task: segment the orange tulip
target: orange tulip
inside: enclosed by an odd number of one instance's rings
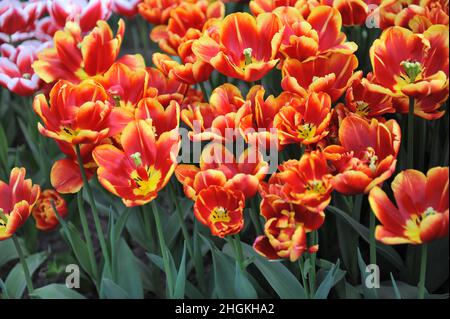
[[[181,118],[192,130],[189,135],[191,139],[198,140],[224,140],[227,136],[227,130],[232,130],[237,129],[239,122],[239,110],[245,102],[239,89],[232,84],[226,83],[213,90],[208,103],[203,103],[197,102],[189,105],[181,111]]]
[[[338,11],[332,7],[324,6],[319,6],[312,9],[306,21],[303,17],[299,10],[291,7],[281,7],[273,11],[278,15],[282,21],[285,27],[280,50],[285,57],[294,58],[303,61],[309,58],[319,55],[325,55],[331,52],[338,52],[346,54],[353,54],[357,49],[357,45],[353,42],[346,42],[346,35],[341,31],[342,25],[342,20]]]
[[[87,35],[83,37],[79,25],[72,22],[68,22],[63,30],[57,31],[54,36],[54,47],[45,49],[38,53],[38,60],[35,61],[32,66],[36,73],[42,79],[47,83],[51,83],[61,79],[68,80],[75,83],[92,76],[105,73],[117,59],[125,30],[125,26],[123,20],[119,20],[119,27],[115,38],[107,22],[100,20],[95,28]],[[127,57],[122,58],[125,62]]]
[[[33,185],[31,179],[25,179],[26,172],[25,168],[15,168],[11,171],[9,185],[0,180],[0,240],[4,240],[12,237],[16,230],[24,224],[30,215],[33,208],[40,195],[40,187],[37,185]]]
[[[369,195],[369,200],[372,210],[382,225],[377,226],[375,233],[376,239],[388,245],[403,244],[423,244],[434,240],[440,238],[448,236],[449,228],[449,174],[448,167],[436,167],[429,170],[426,176],[421,171],[411,170],[406,170],[397,175],[391,185],[397,205],[397,207],[391,202],[385,192],[378,187],[373,188]]]
[[[249,14],[240,12],[228,15],[218,26],[218,29],[212,34],[205,33],[201,38],[193,43],[192,50],[198,58],[210,64],[218,71],[228,76],[250,82],[259,80],[269,72],[279,62],[276,58],[281,41],[283,29],[280,19],[275,14],[269,13],[264,13],[255,18]]]
[[[395,108],[393,107],[393,103],[391,93],[389,90],[371,81],[372,76],[369,73],[368,78],[356,79],[347,90],[345,98],[346,103],[345,104],[349,111],[354,113],[364,118],[370,119],[374,117],[376,118],[388,113],[395,113]]]
[[[261,146],[268,150],[273,145],[275,145],[280,149],[278,138],[273,124],[275,116],[283,106],[290,105],[299,97],[294,94],[283,92],[276,98],[272,95],[265,99],[264,100],[265,88],[259,85],[255,85],[250,90],[246,98],[247,102],[243,107],[239,122],[239,129],[242,135],[249,144]]]
[[[369,12],[368,3],[373,4],[380,5],[381,0],[376,1],[358,0],[321,0],[321,3],[327,5],[331,6],[337,9],[342,17],[343,24],[347,26],[360,25],[364,24],[367,18]]]
[[[83,182],[75,150],[72,144],[61,141],[56,141],[60,149],[67,157],[56,161],[51,168],[50,176],[50,180],[52,187],[62,194],[73,194],[79,192],[83,185]],[[96,144],[80,144],[80,151],[82,159],[82,163],[88,179],[89,180],[94,176],[97,166],[92,157],[92,150],[95,148]]]
[[[340,145],[331,145],[325,148],[324,152],[329,159],[332,160],[337,173],[332,180],[332,184],[335,190],[344,194],[350,194],[367,193],[374,187],[380,184],[390,177],[395,170],[397,160],[396,159],[400,147],[401,133],[400,127],[396,121],[392,120],[382,123],[373,118],[370,122],[355,115],[344,118],[339,129],[339,137]]]
[[[305,100],[299,100],[291,105],[285,106],[275,115],[274,124],[278,131],[278,135],[281,145],[300,143],[307,145],[316,143],[325,137],[328,133],[328,128],[331,118],[331,100],[328,94],[324,93],[316,93],[312,92]]]
[[[266,220],[263,236],[259,236],[255,241],[253,247],[258,253],[267,258],[273,260],[283,258],[288,258],[292,262],[298,260],[304,252],[308,252],[312,253],[318,251],[318,245],[308,247],[306,233],[317,229],[323,224],[325,216],[323,212],[311,212],[302,206],[286,202],[275,196],[268,196],[263,198],[260,207],[261,213]]]
[[[148,85],[147,89],[146,96],[156,98],[163,106],[167,106],[173,99],[180,104],[182,103],[185,97],[189,95],[189,88],[186,84],[182,83],[178,80],[169,78],[158,69],[150,67],[146,69],[149,76],[148,81]]]
[[[275,10],[276,8],[281,7],[287,6],[294,7],[297,2],[300,2],[296,0],[251,0],[249,6],[252,13],[252,14],[256,16],[262,13],[271,12]]]
[[[261,154],[253,148],[246,149],[237,159],[223,144],[211,143],[206,146],[201,154],[200,167],[193,165],[181,164],[175,169],[175,174],[179,182],[183,185],[184,191],[187,197],[196,200],[200,191],[212,185],[220,186],[229,189],[241,191],[247,199],[252,197],[256,194],[259,185],[269,171],[269,164],[263,160]]]
[[[107,137],[117,134],[120,130],[121,126],[117,124],[122,122],[121,118],[125,116],[124,112],[119,108],[114,108],[110,101],[110,97],[102,86],[98,83],[89,79],[77,84],[73,84],[67,81],[61,80],[53,87],[50,93],[50,103],[48,103],[44,95],[40,94],[35,97],[33,104],[33,108],[42,120],[44,125],[38,124],[39,131],[42,135],[73,144],[96,143]]]
[[[322,152],[318,151],[309,153],[305,153],[300,160],[290,160],[283,163],[279,166],[279,172],[272,175],[268,183],[261,182],[260,191],[263,197],[269,195],[275,195],[286,201],[303,206],[312,211],[317,212],[323,211],[330,202],[332,189],[331,181],[332,177],[329,170],[326,158]]]
[[[132,64],[136,65],[136,68],[130,66],[130,65],[120,62],[116,62],[102,75],[96,77],[96,81],[100,83],[116,102],[116,105],[128,111],[133,112],[137,104],[146,94],[149,76],[145,68],[145,63],[143,59],[139,54],[135,56],[130,56],[130,58],[137,60]]]
[[[192,38],[192,33],[200,33],[208,19],[215,18],[223,19],[225,12],[225,4],[221,1],[209,2],[205,0],[200,0],[194,3],[183,2],[170,12],[170,17],[167,24],[159,25],[152,29],[150,36],[151,40],[157,43],[163,51],[171,55],[177,55],[179,46],[187,40]]]
[[[245,204],[245,200],[243,194],[239,191],[233,191],[233,190],[218,186],[210,186],[207,188],[202,190],[199,194],[194,205],[194,214],[201,223],[209,227],[213,235],[223,238],[227,236],[239,233],[244,226],[243,211]]]
[[[153,24],[158,25],[167,23],[170,16],[171,11],[175,9],[183,1],[179,0],[143,0],[138,6],[139,13],[144,19]]]
[[[68,211],[67,206],[65,201],[55,190],[47,189],[42,192],[33,209],[32,214],[36,222],[36,227],[40,230],[44,231],[48,231],[54,229],[59,223],[59,222],[52,205],[54,205],[59,215],[63,218],[67,215]]]
[[[449,31],[448,26],[440,25],[433,25],[422,35],[415,34],[411,31],[400,27],[393,27],[384,31],[380,38],[376,40],[370,50],[370,54],[375,78],[378,84],[392,91],[392,95],[397,98],[403,99],[402,103],[407,103],[407,97],[413,97],[417,101],[414,111],[416,115],[428,119],[436,119],[443,115],[445,111],[439,111],[442,102],[446,100],[448,96],[449,43],[448,38]],[[404,112],[404,106],[399,109]]]
[[[151,201],[157,197],[158,193],[168,182],[175,169],[176,163],[176,157],[178,154],[180,143],[179,135],[172,131],[161,134],[157,140],[150,121],[141,120],[131,122],[126,126],[121,135],[121,142],[122,150],[112,145],[101,145],[95,148],[92,155],[98,166],[97,172],[99,181],[106,189],[115,195],[121,197],[124,204],[128,207],[143,205]]]
[[[399,26],[408,28],[417,33],[422,33],[433,25],[439,24],[448,25],[449,23],[449,11],[448,0],[411,0],[384,0],[379,7],[375,11],[376,14],[380,16],[380,27],[383,29],[393,26]]]
[[[309,60],[302,62],[295,59],[287,59],[283,64],[283,75],[282,86],[284,90],[298,94],[304,98],[311,92],[324,92],[331,96],[332,102],[336,102],[356,78],[361,77],[361,71],[354,72],[358,65],[358,61],[355,55],[344,54],[337,51],[326,56],[319,56]]]

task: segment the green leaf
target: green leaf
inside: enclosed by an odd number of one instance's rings
[[[88,249],[86,242],[82,239],[79,232],[76,228],[71,222],[67,222],[67,223],[63,221],[62,225],[61,232],[69,243],[76,258],[83,270],[90,275],[91,278],[93,278],[93,267],[91,264],[89,256]]]
[[[236,260],[235,266],[235,270],[234,287],[237,298],[244,299],[257,299],[258,297],[257,292],[248,278],[246,272],[242,270],[237,261]]]
[[[111,279],[107,278],[103,278],[101,284],[101,295],[108,299],[129,299],[130,297],[124,289],[123,289],[111,280]]]
[[[137,299],[143,299],[143,289],[139,267],[137,263],[136,258],[131,250],[125,240],[122,239],[118,241],[117,250],[115,253],[114,267],[114,277],[109,279],[113,279],[114,283],[116,284],[124,290],[130,298]]]
[[[392,287],[393,287],[396,299],[402,299],[401,294],[399,290],[396,282],[394,278],[392,273],[390,273],[391,283],[392,281]]]
[[[7,276],[5,283],[6,290],[9,297],[13,299],[17,299],[21,298],[24,292],[26,287],[26,283],[25,276],[22,265],[19,261]],[[31,277],[39,267],[46,259],[48,257],[48,253],[44,251],[39,253],[28,256],[25,260],[27,264]]]
[[[263,275],[281,299],[305,299],[306,297],[305,291],[302,285],[300,284],[298,279],[279,261],[269,261],[256,253],[251,246],[244,243],[242,243],[244,254],[248,258],[254,258],[254,264]]]
[[[213,269],[215,288],[217,295],[220,299],[232,299],[237,297],[235,293],[234,284],[234,261],[228,256],[223,253],[217,249],[215,245],[211,241],[206,238],[202,236],[203,240],[208,244],[211,250],[213,262]]]
[[[11,238],[6,240],[0,241],[0,267],[1,267],[10,261],[18,258],[18,255],[16,250],[12,239]],[[26,256],[28,254],[23,244],[22,238],[18,238],[24,253]]]
[[[340,273],[339,272],[340,261],[338,260],[336,264],[332,266],[333,267],[329,270],[328,270],[327,274],[324,279],[321,283],[316,292],[314,296],[314,299],[325,299],[328,297],[329,293],[334,286],[338,280],[337,280]]]
[[[359,248],[357,249],[358,263],[360,270],[362,284],[361,284],[364,296],[367,299],[377,299],[378,297],[377,292],[375,287],[371,289],[366,286],[366,279],[368,274],[366,272],[366,267],[367,267],[364,261],[360,252]]]
[[[340,218],[344,219],[368,244],[370,240],[370,233],[369,229],[353,219],[348,214],[336,207],[330,205],[326,208]],[[395,266],[400,270],[404,270],[405,268],[403,261],[399,254],[391,247],[378,242],[377,241],[376,246],[377,250],[388,260]]]
[[[43,299],[84,299],[86,298],[75,290],[67,287],[63,284],[51,284],[34,290],[31,296]]]
[[[180,299],[184,298],[185,293],[186,273],[186,255],[187,245],[184,241],[184,245],[182,258],[179,269],[177,275],[174,290],[174,298],[176,299]]]

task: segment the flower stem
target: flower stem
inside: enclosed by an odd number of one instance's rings
[[[412,169],[414,168],[414,113],[415,99],[412,97],[410,97],[409,100],[408,124],[408,143],[407,156],[408,154],[407,161],[407,168]]]
[[[310,254],[310,256],[311,268],[309,281],[310,295],[313,296],[315,295],[316,285],[316,253],[315,252]],[[311,241],[310,246],[313,246],[317,244],[318,240],[318,232],[316,231],[312,231],[310,237],[311,235]]]
[[[13,234],[12,238],[21,263],[22,265],[25,278],[28,292],[29,296],[32,293],[34,289],[29,269],[24,256],[22,249],[18,240],[16,236],[14,235]]]
[[[192,241],[191,237],[188,232],[184,218],[183,213],[176,198],[175,191],[172,184],[169,182],[169,190],[171,198],[175,205],[176,211],[181,228],[183,236],[187,244],[188,253],[194,261],[194,265],[197,276],[198,281],[200,286],[203,290],[206,289],[206,285],[204,277],[204,273],[203,264],[200,256],[196,256],[194,253]]]
[[[309,286],[306,279],[306,275],[304,272],[304,256],[302,256],[298,259],[298,263],[300,271],[300,276],[305,290],[306,298],[308,299],[310,298],[309,287]]]
[[[255,195],[251,200],[250,198],[251,203],[250,212],[250,216],[255,229],[257,235],[259,235],[263,233],[264,232],[264,228],[261,224],[259,210],[259,206],[257,200],[257,195]]]
[[[370,217],[370,237],[369,241],[370,245],[370,264],[375,265],[377,261],[376,250],[375,230],[376,225],[375,214],[371,211],[369,211]]]
[[[425,293],[426,272],[427,270],[427,258],[428,252],[427,254],[428,249],[426,248],[428,248],[426,244],[423,244],[421,248],[421,259],[420,272],[420,276],[418,288],[418,298],[420,299],[424,299]]]
[[[93,214],[94,222],[99,240],[101,249],[104,257],[107,264],[110,265],[111,260],[109,254],[109,253],[105,239],[96,205],[93,195],[91,187],[90,187],[84,167],[80,149],[80,146],[77,144],[75,148],[77,156],[77,159],[82,177],[84,186],[88,195],[89,201],[91,208]]]
[[[171,272],[169,257],[167,253],[167,247],[164,236],[163,230],[159,213],[155,200],[154,199],[151,203],[152,210],[155,218],[155,222],[157,230],[158,238],[163,259],[164,270],[166,275],[168,288],[169,298],[173,298],[173,294],[174,280],[172,276],[172,270]]]

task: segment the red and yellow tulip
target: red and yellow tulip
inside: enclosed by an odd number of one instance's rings
[[[34,207],[32,211],[32,215],[36,222],[36,227],[40,230],[45,231],[49,231],[55,228],[59,223],[57,216],[56,217],[54,207],[61,218],[65,218],[68,212],[66,203],[64,199],[55,191],[51,189],[47,189],[42,192]]]
[[[205,32],[201,38],[193,43],[192,50],[198,58],[210,64],[218,71],[228,76],[250,82],[259,80],[271,70],[279,61],[276,57],[280,46],[283,29],[281,21],[278,16],[272,13],[265,13],[261,14],[256,18],[247,13],[234,13],[225,17],[223,21],[219,23],[217,30],[211,33]]]
[[[130,121],[121,134],[121,149],[111,145],[101,145],[95,148],[92,155],[98,166],[97,172],[100,183],[109,191],[115,195],[121,197],[124,204],[128,207],[146,204],[156,198],[159,192],[168,182],[174,171],[179,148],[180,138],[174,131],[166,132],[156,137],[151,121],[147,120]]]
[[[264,235],[257,237],[253,245],[254,249],[260,254],[265,257],[272,260],[287,258],[292,262],[298,260],[304,252],[316,252],[318,249],[318,245],[308,247],[306,235],[309,232],[317,229],[323,224],[325,216],[323,212],[311,212],[303,206],[294,204],[284,201],[278,197],[269,195],[263,198],[260,207],[261,213],[266,220],[264,231]]]
[[[209,227],[213,235],[223,238],[227,236],[239,233],[244,225],[243,212],[245,201],[244,195],[240,191],[213,185],[206,188],[200,191],[194,205],[194,213],[197,219],[203,224]]]
[[[301,143],[305,145],[315,144],[325,137],[328,133],[328,128],[331,118],[331,100],[328,94],[324,93],[316,93],[312,92],[306,99],[296,101],[290,105],[282,107],[275,117],[273,126],[277,128],[278,137],[281,145],[297,143]]]
[[[395,170],[397,160],[396,159],[400,148],[401,132],[399,125],[394,119],[383,123],[373,118],[370,122],[358,116],[350,115],[341,122],[339,130],[339,139],[340,145],[331,145],[325,148],[324,152],[329,160],[331,160],[336,171],[336,175],[332,178],[332,184],[335,190],[344,194],[350,194],[367,193],[374,187],[379,185],[390,177]]]
[[[331,181],[332,177],[324,154],[318,151],[303,154],[300,160],[289,160],[283,163],[279,167],[279,172],[273,174],[267,183],[261,181],[260,191],[263,197],[270,195],[275,195],[284,200],[296,204],[301,205],[312,211],[319,212],[324,210],[328,205],[331,199],[332,186]]]
[[[375,234],[376,239],[388,245],[403,244],[423,244],[448,235],[449,229],[449,174],[448,167],[436,167],[429,170],[426,176],[422,172],[410,169],[403,171],[397,175],[391,185],[392,190],[396,201],[397,208],[391,201],[383,190],[378,187],[373,188],[369,195],[369,201],[374,214],[382,224],[377,226]]]
[[[97,143],[109,136],[113,136],[119,132],[121,128],[121,118],[126,116],[121,108],[115,108],[111,102],[110,97],[102,85],[90,79],[87,79],[78,84],[73,84],[67,81],[63,80],[58,81],[53,87],[50,93],[50,99],[48,103],[45,95],[40,94],[35,97],[33,104],[33,108],[43,122],[38,124],[38,128],[40,133],[48,137],[73,144]]]
[[[0,240],[4,240],[13,236],[17,229],[21,227],[25,223],[29,216],[40,195],[40,189],[39,185],[33,185],[31,179],[25,179],[26,172],[25,168],[16,168],[11,171],[9,182],[8,184],[0,180]]]

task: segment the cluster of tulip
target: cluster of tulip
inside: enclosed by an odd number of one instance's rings
[[[34,95],[33,108],[41,122],[36,125],[41,134],[54,140],[65,157],[54,162],[49,177],[54,190],[40,191],[40,187],[25,179],[25,168],[14,168],[8,184],[0,182],[0,240],[9,238],[33,214],[39,230],[52,230],[69,211],[61,194],[74,194],[86,187],[93,212],[97,214],[89,182],[94,175],[105,189],[121,199],[126,207],[143,206],[155,200],[174,175],[182,186],[186,197],[192,200],[195,218],[215,235],[222,238],[239,234],[244,228],[245,208],[249,206],[257,235],[253,243],[254,250],[269,260],[288,259],[293,263],[305,256],[315,256],[319,248],[317,232],[324,224],[325,216],[333,196],[367,195],[371,210],[371,257],[376,255],[375,239],[385,244],[424,244],[448,235],[449,204],[448,197],[448,167],[433,167],[426,174],[414,169],[414,119],[437,120],[445,115],[443,107],[449,96],[449,31],[448,2],[433,0],[412,1],[370,0],[251,0],[247,12],[225,12],[239,1],[178,0],[6,1],[0,2],[0,84],[13,93],[26,96]],[[107,22],[112,12],[131,18],[137,14],[153,25],[149,37],[162,50],[151,55],[154,67],[146,66],[143,55],[119,54],[125,34],[125,21],[119,18],[115,34]],[[358,70],[361,44],[350,41],[344,32],[371,22],[382,30],[381,36],[362,52],[370,56],[371,68],[369,73]],[[209,142],[202,150],[198,166],[190,163],[179,164],[177,158],[181,145],[180,126],[188,127],[191,142]],[[271,172],[263,154],[275,150],[282,160],[276,172]],[[227,146],[239,137],[245,141],[246,149],[238,155]],[[395,176],[391,184],[396,207],[382,189],[384,183]],[[164,242],[160,243],[165,267],[169,264]],[[108,254],[103,238],[99,235],[103,253]],[[400,159],[401,145],[406,151],[407,158]],[[97,232],[103,232],[95,215]],[[399,160],[407,162],[399,171]],[[375,215],[381,224],[375,227]]]

